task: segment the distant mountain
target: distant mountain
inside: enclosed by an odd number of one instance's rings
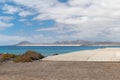
[[[109,44],[110,43],[115,43],[117,42],[104,41],[93,41],[81,40],[77,40],[73,41],[56,41],[55,44],[94,44],[103,43],[101,44],[105,43]]]
[[[34,43],[27,41],[22,41],[17,44],[15,45],[29,45]]]
[[[82,44],[65,44],[67,43],[63,44],[51,43],[35,43],[27,41],[21,41],[20,43],[16,44],[15,45],[16,46],[80,46]],[[13,46],[14,46],[14,45],[13,45]]]
[[[77,40],[73,41],[57,41],[53,43],[34,43],[27,41],[22,41],[19,43],[15,45],[17,46],[120,46],[120,42],[104,41],[94,41],[80,40]]]
[[[76,40],[74,41],[56,41],[55,44],[81,44],[81,46],[120,46],[120,42],[116,42],[108,41],[94,41],[80,40]]]
[[[56,41],[55,44],[86,44],[91,43],[91,41],[81,40],[77,40],[75,41]]]

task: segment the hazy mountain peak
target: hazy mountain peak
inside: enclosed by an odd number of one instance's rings
[[[18,45],[23,45],[28,44],[32,44],[32,42],[26,41],[22,41],[17,44]]]

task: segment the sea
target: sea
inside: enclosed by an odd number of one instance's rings
[[[78,51],[89,50],[97,49],[102,48],[117,47],[119,47],[120,49],[120,46],[0,46],[0,53],[7,53],[18,54],[22,54],[29,50],[32,50],[40,53],[44,55],[44,56],[48,56],[56,54],[62,54],[72,52]]]

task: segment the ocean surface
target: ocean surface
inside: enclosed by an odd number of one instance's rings
[[[101,48],[107,48],[104,46],[0,46],[0,53],[9,53],[18,54],[22,54],[29,50],[37,51],[38,52],[46,56],[52,55],[55,54],[62,54],[72,52],[86,50],[91,50]],[[109,47],[108,45],[107,47]]]

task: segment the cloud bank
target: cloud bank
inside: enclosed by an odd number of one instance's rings
[[[119,24],[120,18],[120,0],[68,0],[65,2],[61,2],[58,0],[10,0],[8,1],[12,2],[17,5],[19,5],[25,7],[21,9],[28,9],[25,11],[26,10],[21,10],[19,6],[15,7],[11,5],[5,5],[3,8],[4,11],[5,9],[5,13],[12,14],[16,13],[16,12],[20,13],[18,15],[22,17],[23,17],[35,14],[32,20],[36,20],[40,21],[45,20],[53,20],[55,21],[55,25],[53,27],[47,28],[39,28],[35,31],[41,32],[45,32],[57,34],[53,37],[51,34],[51,39],[53,38],[57,40],[72,39],[76,39],[103,40],[108,40],[119,41],[120,39],[120,22]],[[4,26],[8,27],[12,25],[13,24],[9,24],[5,25],[4,23],[0,22],[1,23],[2,23],[4,28]],[[1,27],[0,29],[2,29]]]

